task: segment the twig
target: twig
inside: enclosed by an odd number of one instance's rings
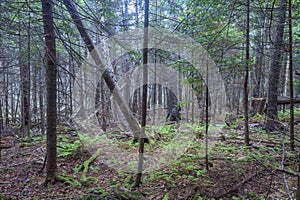
[[[265,194],[265,199],[268,199],[268,197],[271,191],[273,182],[273,178],[274,174],[271,173],[271,182],[270,180],[269,188],[266,195]]]
[[[26,162],[16,163],[16,164],[5,166],[0,166],[0,169],[11,168],[9,167],[14,167],[25,164],[29,163],[32,161],[28,161]]]
[[[264,164],[255,157],[253,156],[254,159],[261,165],[266,169],[270,171],[270,173],[276,175],[278,178],[279,176],[279,174],[277,174],[273,171],[279,171],[277,172],[285,173],[292,176],[299,177],[300,177],[300,173],[298,172],[291,171],[284,168],[285,169],[278,168],[271,165],[266,165]]]
[[[284,168],[285,169],[275,168],[275,170],[283,173],[297,177],[300,177],[300,173],[298,172],[291,171],[287,170]]]
[[[285,153],[285,149],[284,140],[285,136],[286,135],[282,134],[282,152],[281,167],[283,171],[285,169],[284,165]],[[286,176],[285,172],[283,175],[283,179],[286,190],[287,193],[290,200],[294,199],[293,198],[291,192],[290,192],[286,177]]]
[[[240,182],[235,185],[228,190],[221,194],[215,197],[217,199],[221,198],[221,197],[225,196],[230,193],[236,190],[243,185],[249,181],[254,177],[261,173],[261,172],[265,170],[264,168],[263,170],[261,170],[255,173],[251,174],[244,179]]]

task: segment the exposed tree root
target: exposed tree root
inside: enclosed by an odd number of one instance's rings
[[[83,172],[80,180],[82,182],[87,182],[89,180],[99,181],[96,178],[92,177],[87,177],[86,175],[89,169],[90,164],[95,160],[100,153],[100,150],[102,149],[98,149],[90,158],[85,161],[83,161],[85,162],[76,169],[79,171],[81,171],[83,168]]]

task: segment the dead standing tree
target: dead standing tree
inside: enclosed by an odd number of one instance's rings
[[[141,136],[145,135],[146,120],[147,112],[147,102],[148,82],[148,37],[149,17],[149,0],[145,0],[145,14],[144,18],[145,18],[144,24],[143,51],[143,81],[142,102],[142,111],[141,128],[142,126],[141,132]],[[138,171],[135,181],[134,187],[139,187],[141,183],[142,173],[143,169],[144,151],[144,146],[145,138],[141,137],[140,140],[139,150]]]
[[[125,103],[122,98],[109,70],[106,70],[101,60],[101,58],[96,49],[91,39],[86,30],[87,30],[83,23],[82,24],[81,18],[74,3],[70,0],[64,0],[63,2],[71,16],[71,17],[79,32],[92,58],[96,64],[99,70],[101,70],[102,76],[108,87],[110,91],[114,94],[114,98],[120,108],[120,110],[127,121],[134,135],[134,141],[138,141],[140,129],[134,117],[134,116]],[[148,140],[147,138],[146,143]]]

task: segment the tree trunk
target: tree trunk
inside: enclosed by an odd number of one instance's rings
[[[135,27],[138,28],[139,21],[138,6],[138,0],[135,0]]]
[[[145,19],[144,24],[144,28],[143,49],[143,81],[142,102],[142,112],[141,127],[142,127],[140,139],[139,150],[138,171],[135,182],[134,187],[139,187],[141,183],[142,172],[143,170],[144,148],[145,136],[144,138],[145,133],[145,129],[147,116],[147,103],[148,73],[148,37],[149,17],[149,0],[145,0],[145,13],[144,17]]]
[[[85,44],[93,59],[97,66],[102,66],[98,69],[101,70],[102,76],[106,83],[109,89],[114,95],[114,97],[120,108],[120,110],[127,121],[135,137],[133,141],[137,141],[139,132],[139,127],[135,120],[134,116],[133,115],[128,108],[128,107],[123,100],[117,88],[116,87],[115,81],[113,80],[112,75],[110,71],[105,69],[103,63],[102,63],[97,51],[94,51],[95,48],[93,43],[87,32],[85,27],[81,20],[81,19],[76,8],[74,4],[71,0],[64,0],[64,3],[74,22]]]
[[[14,124],[15,122],[15,117],[14,104],[15,106],[14,100],[15,102],[14,97],[14,93],[12,92],[14,87],[13,86],[13,85],[14,84],[12,80],[10,83],[10,92],[11,90],[10,96],[11,110],[10,108],[11,112],[11,120]],[[11,73],[11,70],[8,72]]]
[[[264,55],[262,53],[262,36],[260,31],[259,30],[258,35],[256,35],[256,45],[255,49],[256,57],[255,68],[253,74],[254,86],[253,91],[253,95],[251,95],[255,98],[259,98],[261,93],[261,87],[262,73],[262,69],[263,65],[262,64],[262,60]]]
[[[28,18],[27,37],[27,62],[25,71],[26,79],[25,77],[26,82],[25,86],[26,90],[26,93],[25,93],[27,101],[25,108],[24,106],[26,125],[26,130],[29,137],[30,137],[31,119],[31,107],[30,109],[31,101],[31,79],[30,75],[31,57],[31,19],[30,15],[31,13],[28,7]]]
[[[274,45],[272,52],[271,59],[271,65],[269,79],[268,101],[267,116],[266,128],[272,131],[276,129],[275,121],[277,120],[278,111],[277,106],[278,86],[280,77],[281,65],[281,57],[283,44],[284,26],[286,15],[287,5],[287,1],[285,0],[280,0],[277,23],[275,29],[275,34],[273,43]]]
[[[29,95],[28,86],[28,81],[29,81],[27,76],[28,72],[28,64],[26,64],[24,59],[25,59],[23,54],[22,56],[23,47],[23,43],[22,38],[20,35],[19,40],[19,49],[20,53],[19,58],[20,76],[21,80],[20,88],[21,94],[21,127],[23,131],[26,131],[26,128],[28,124],[29,118],[29,98],[28,93]],[[19,34],[21,35],[21,30],[19,26]],[[21,23],[18,25],[21,26]],[[24,137],[24,132],[22,132],[23,134]]]
[[[109,105],[107,105],[108,101],[106,100],[108,99],[107,96],[107,87],[104,86],[106,86],[102,77],[101,78],[101,84],[100,88],[101,98],[101,103],[102,117],[101,126],[103,131],[106,131],[107,127],[107,123],[108,115],[107,108],[108,110]]]
[[[266,74],[268,63],[266,57],[267,59],[266,53],[267,55],[267,49],[266,47],[269,41],[268,40],[269,32],[268,23],[270,19],[269,18],[268,14],[264,14],[264,19],[263,30],[260,32],[263,32],[261,48],[262,60],[262,64],[261,70],[262,74],[260,85],[260,93],[259,97],[261,97],[266,96],[265,92],[266,90],[264,86],[265,86],[265,82],[267,78],[266,79]],[[264,7],[264,13],[268,13],[268,0],[265,0]]]
[[[73,112],[73,92],[74,78],[73,78],[75,75],[75,71],[73,62],[73,58],[74,57],[70,56],[69,65],[70,69],[69,80],[69,107],[70,105],[69,110],[69,116],[72,116]]]
[[[158,111],[158,115],[157,113],[158,117],[159,120],[162,114],[161,112],[163,108],[162,97],[162,91],[163,93],[162,85],[160,84],[157,85],[158,95],[157,94],[158,101],[158,105],[160,105],[160,109]]]
[[[9,87],[8,80],[9,80],[8,75],[8,67],[6,66],[4,66],[3,71],[3,90],[4,94],[5,108],[5,124],[7,128],[9,125],[9,112],[8,95],[8,85]]]
[[[2,106],[2,101],[0,98],[0,162],[1,160],[1,149],[2,151],[1,145],[2,135],[3,125],[3,121]]]
[[[45,132],[45,125],[44,108],[44,83],[43,85],[44,81],[44,77],[42,71],[42,67],[39,67],[38,69],[39,85],[39,103],[40,117],[40,121],[41,133],[44,134]]]
[[[247,0],[247,4],[246,23],[246,64],[245,71],[244,90],[244,123],[245,139],[245,143],[248,147],[250,145],[249,140],[249,128],[248,123],[249,125],[248,106],[248,84],[249,72],[250,54],[250,37],[249,33],[250,17],[249,18],[250,12],[250,2],[251,1]]]
[[[124,30],[127,31],[129,26],[129,22],[127,21],[129,21],[128,16],[129,12],[128,11],[128,7],[129,1],[128,0],[124,0],[124,20],[123,18],[124,22]]]
[[[296,200],[300,200],[300,178],[298,175],[297,182],[297,187],[296,196]],[[298,173],[300,173],[300,160],[299,157],[300,157],[298,154]]]
[[[292,20],[292,2],[293,1],[289,0],[289,80],[290,98],[290,147],[292,151],[295,149],[294,127],[294,98],[293,73],[293,39]]]
[[[57,115],[56,104],[56,98],[57,100],[56,91],[56,78],[57,74],[56,63],[56,48],[55,37],[53,16],[52,5],[52,0],[42,0],[42,8],[44,28],[45,39],[46,47],[45,61],[46,69],[46,80],[47,90],[46,88],[47,96],[47,121],[46,119],[47,127],[47,165],[46,170],[47,172],[46,183],[51,182],[56,182],[57,158],[57,153],[56,149],[57,145],[56,126]]]
[[[33,95],[32,99],[33,103],[33,108],[32,113],[34,120],[34,122],[37,122],[37,67],[35,64],[33,67],[33,78],[32,82],[33,86],[33,92],[32,90]]]

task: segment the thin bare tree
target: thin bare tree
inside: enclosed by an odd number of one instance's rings
[[[141,183],[142,173],[143,169],[144,149],[145,138],[143,136],[145,135],[145,131],[147,115],[147,100],[148,80],[148,37],[149,17],[149,0],[145,0],[145,4],[144,27],[143,48],[143,81],[142,102],[142,111],[141,128],[141,132],[142,136],[140,138],[139,150],[138,171],[135,182],[134,187],[139,187]]]
[[[290,146],[291,150],[294,150],[295,148],[294,128],[294,91],[293,82],[294,84],[293,77],[293,39],[292,20],[292,4],[291,0],[289,0],[289,9],[288,13],[289,29],[289,77],[290,95]]]
[[[249,72],[250,54],[250,48],[249,50],[250,44],[250,26],[249,28],[250,22],[250,1],[248,0],[247,1],[246,10],[247,8],[246,15],[246,63],[245,70],[244,89],[244,125],[245,139],[245,143],[248,147],[250,145],[249,140],[249,121],[248,110],[249,106],[248,99],[248,86]]]
[[[95,47],[90,37],[87,32],[87,30],[83,23],[75,5],[74,4],[71,0],[64,0],[63,2],[71,16],[73,21],[77,28],[92,58],[101,71],[102,75],[102,77],[106,83],[109,89],[114,95],[114,97],[117,103],[120,108],[120,110],[127,121],[134,135],[134,141],[138,141],[139,135],[139,127],[132,113],[127,106],[122,98],[120,93],[118,90],[115,82],[110,71],[105,69],[105,68],[97,51],[94,51]]]

